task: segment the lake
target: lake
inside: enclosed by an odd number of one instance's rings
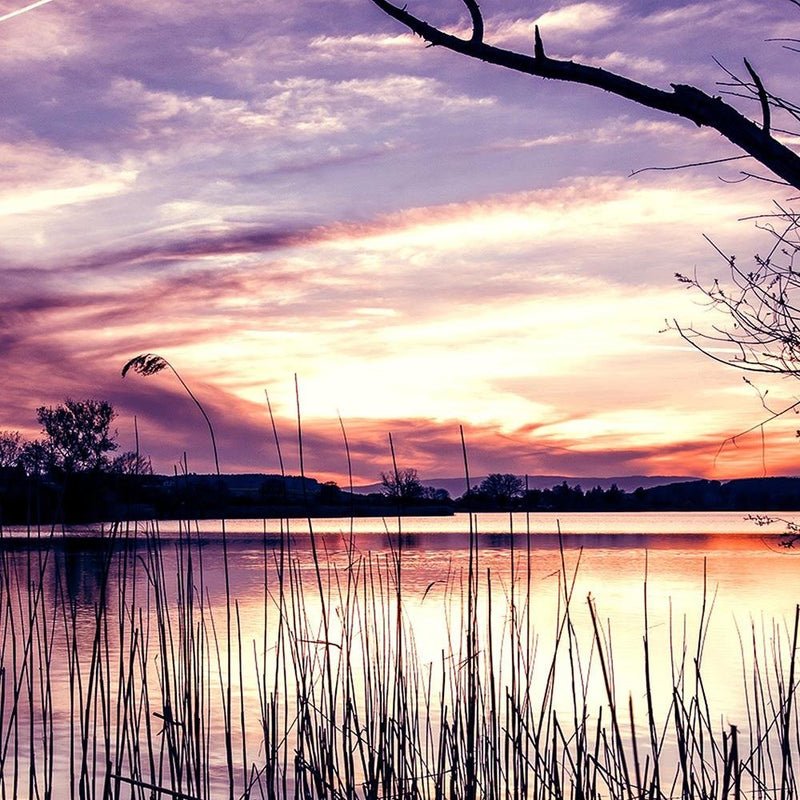
[[[143,796],[154,787],[172,797],[341,795],[346,785],[374,797],[412,785],[421,798],[456,782],[467,795],[479,785],[499,796],[551,791],[554,783],[604,782],[609,793],[623,785],[667,786],[655,766],[691,780],[706,791],[747,774],[763,788],[791,784],[794,769],[774,753],[788,746],[794,695],[793,659],[800,550],[781,546],[782,525],[762,527],[739,512],[617,514],[485,514],[444,517],[226,521],[175,523],[82,527],[28,539],[21,529],[5,529],[2,544],[2,788],[14,798],[44,796],[44,786],[60,788],[56,796]],[[741,753],[739,772],[730,767],[733,736]]]

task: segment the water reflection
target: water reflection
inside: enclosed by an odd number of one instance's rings
[[[597,597],[625,594],[624,587],[641,585],[645,578],[645,553],[649,554],[649,579],[654,592],[670,595],[677,604],[689,586],[696,586],[704,569],[718,592],[718,605],[736,612],[738,599],[756,604],[742,611],[754,613],[794,607],[795,550],[781,547],[779,532],[766,534],[739,514],[561,515],[559,521],[535,519],[528,534],[525,514],[516,515],[513,534],[508,532],[508,515],[482,515],[473,521],[481,569],[490,569],[502,580],[510,571],[510,559],[523,560],[536,574],[548,575],[559,568],[562,549],[570,562],[581,552],[581,583]],[[452,518],[401,519],[398,533],[384,520],[354,520],[351,534],[349,520],[321,520],[288,522],[238,520],[225,522],[231,586],[240,598],[248,598],[261,579],[261,572],[282,554],[298,561],[302,568],[313,566],[312,534],[319,558],[331,569],[343,569],[355,556],[391,559],[402,554],[408,591],[428,585],[446,565],[460,569],[466,561],[470,540],[469,520],[462,515]],[[221,577],[222,528],[219,522],[199,522],[188,532],[174,524],[160,524],[157,539],[142,530],[111,531],[101,526],[30,538],[21,531],[7,528],[0,540],[0,551],[30,558],[33,553],[49,552],[51,576],[64,575],[68,598],[90,607],[97,601],[110,553],[133,552],[139,559],[156,540],[168,560],[181,537],[205,554],[206,588],[218,595]],[[561,527],[562,533],[544,529]]]

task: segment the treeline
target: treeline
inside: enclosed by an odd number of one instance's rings
[[[447,515],[459,512],[597,512],[688,511],[800,511],[800,478],[770,478],[735,480],[726,482],[703,480],[671,484],[627,492],[615,486],[586,489],[564,482],[549,489],[534,489],[510,496],[481,490],[479,484],[459,498],[451,498],[445,490],[426,487],[416,496],[397,497],[384,491],[367,494],[349,493],[333,482],[321,483],[312,478],[256,474],[244,475],[177,475],[171,476],[105,471],[89,471],[58,475],[27,475],[21,469],[0,469],[0,518],[4,524],[41,524],[146,519],[255,518],[420,515]]]
[[[614,511],[620,512],[655,511],[800,511],[800,478],[789,477],[740,479],[724,482],[713,480],[702,480],[674,483],[627,492],[615,485],[605,489],[597,486],[585,491],[579,484],[569,485],[566,481],[549,489],[535,489],[526,491],[520,487],[521,479],[511,480],[516,476],[489,476],[492,480],[488,486],[480,485],[454,502],[454,509],[461,511],[522,511],[539,512],[556,511],[591,512]],[[505,478],[504,485],[513,487],[513,492],[493,490],[499,477]]]
[[[565,481],[550,488],[525,489],[525,479],[513,474],[493,473],[460,497],[452,499],[445,490],[424,486],[414,468],[381,475],[383,495],[405,508],[425,503],[433,503],[458,511],[519,511],[542,512],[580,511],[591,512],[616,511],[777,511],[800,510],[800,478],[757,478],[726,481],[701,480],[672,483],[628,492],[615,485],[605,488],[597,486],[585,490],[578,484],[571,484]]]
[[[214,475],[182,474],[169,476],[146,473],[139,474],[104,471],[75,472],[70,474],[28,475],[20,468],[0,469],[0,520],[7,525],[27,525],[74,524],[105,521],[187,519],[379,516],[391,516],[398,513],[420,515],[449,515],[455,512],[453,503],[422,498],[400,503],[380,492],[364,495],[344,491],[333,482],[321,483],[312,478],[268,475]]]

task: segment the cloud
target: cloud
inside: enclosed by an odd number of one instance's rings
[[[669,67],[663,59],[649,57],[642,55],[634,55],[616,50],[600,58],[585,57],[578,55],[575,60],[585,62],[604,69],[641,80],[648,78],[660,78],[669,74]]]
[[[472,475],[502,472],[611,476],[615,475],[681,473],[689,456],[700,469],[707,468],[713,456],[715,442],[709,439],[668,444],[655,455],[650,447],[615,446],[611,441],[595,449],[576,446],[573,440],[543,437],[531,432],[504,432],[495,427],[470,424],[464,427]],[[375,420],[344,417],[344,422],[356,484],[377,481],[381,472],[390,470],[392,462],[387,435],[392,434],[398,466],[416,468],[425,478],[456,477],[463,472],[458,421],[411,418]],[[224,411],[221,402],[208,397],[208,387],[201,387],[217,432],[223,468],[233,471],[278,471],[278,462],[265,407],[248,406],[228,397]],[[144,448],[163,464],[168,454],[159,442],[169,442],[177,461],[182,440],[197,471],[210,469],[207,434],[180,397],[156,397],[156,390],[148,390],[144,399],[135,401]],[[347,460],[339,421],[333,419],[307,418],[303,421],[304,451],[308,473],[346,485]],[[285,466],[292,475],[299,470],[295,426],[290,415],[276,418]],[[153,413],[170,402],[175,411],[153,417]],[[158,428],[151,428],[153,419],[160,420]]]
[[[149,89],[139,81],[118,78],[107,90],[104,100],[109,106],[128,108],[135,121],[135,127],[131,127],[132,141],[150,147],[174,138],[185,148],[188,136],[193,142],[203,141],[208,146],[230,146],[231,140],[252,141],[257,135],[263,148],[265,136],[284,145],[304,139],[323,139],[347,131],[371,128],[395,127],[410,117],[432,115],[434,103],[437,111],[450,113],[493,104],[492,98],[476,98],[450,92],[438,81],[432,78],[401,75],[385,75],[380,77],[334,81],[323,78],[293,77],[261,84],[258,98],[185,95]]]
[[[687,410],[672,412],[652,394],[652,405],[642,412],[644,437],[629,426],[615,424],[626,412],[635,423],[636,412],[613,411],[614,400],[581,385],[581,377],[575,373],[563,380],[572,384],[573,399],[583,398],[584,410],[577,413],[563,402],[560,409],[524,425],[473,418],[463,393],[464,413],[438,419],[414,414],[363,417],[342,411],[357,482],[372,482],[389,467],[388,433],[393,433],[399,464],[417,467],[424,476],[456,477],[462,471],[458,425],[465,427],[472,474],[500,471],[577,475],[670,474],[690,472],[721,478],[761,472],[760,438],[751,435],[717,454],[724,437],[739,431],[721,413],[722,405],[695,420],[697,405],[703,406],[703,398],[687,396]],[[65,396],[109,398],[121,413],[118,423],[122,447],[131,447],[133,415],[138,417],[142,449],[153,457],[158,470],[168,472],[187,450],[191,469],[199,472],[212,470],[207,430],[191,401],[170,375],[118,377],[122,362],[140,351],[135,342],[111,359],[69,340],[64,344],[29,341],[27,375],[3,358],[3,378],[9,380],[0,427],[20,428],[35,435],[34,406],[62,401]],[[277,471],[277,460],[263,396],[265,386],[270,392],[288,471],[298,472],[292,379],[290,373],[262,372],[250,401],[223,387],[230,378],[213,348],[201,339],[196,344],[205,361],[190,361],[191,350],[167,337],[165,353],[178,367],[211,416],[217,435],[223,469],[234,471]],[[346,461],[341,430],[333,406],[322,416],[317,383],[300,375],[300,384],[307,471],[317,477],[345,483]],[[767,466],[770,474],[790,471],[795,446],[790,423],[768,430]],[[552,378],[539,382],[538,399],[548,401],[555,390]],[[750,413],[740,399],[735,401],[743,420],[759,413],[751,403]],[[488,396],[500,403],[502,387],[496,387]],[[705,420],[711,423],[705,431],[696,429]],[[345,369],[339,380],[347,380]]]
[[[639,119],[624,115],[607,119],[593,128],[579,128],[558,133],[531,138],[506,138],[487,143],[486,148],[501,151],[570,145],[581,146],[608,145],[628,143],[639,146],[644,142],[650,140],[665,141],[683,136],[701,140],[708,138],[709,132],[705,130],[687,131],[683,122],[666,119]],[[714,139],[719,138],[713,133]]]
[[[486,249],[509,248],[521,253],[546,239],[548,249],[557,250],[559,239],[574,239],[576,230],[581,229],[581,238],[597,246],[606,235],[616,237],[627,230],[632,236],[646,223],[651,235],[660,227],[666,229],[685,218],[686,209],[694,209],[695,227],[701,226],[704,216],[718,215],[726,203],[731,206],[731,216],[740,209],[736,195],[727,196],[680,177],[662,185],[640,186],[617,179],[588,179],[569,182],[550,190],[516,193],[465,202],[415,208],[362,221],[347,221],[304,227],[227,224],[158,229],[138,235],[139,242],[122,249],[100,249],[96,252],[53,262],[60,269],[86,271],[118,270],[124,267],[159,270],[168,264],[199,264],[211,258],[240,257],[308,248],[336,259],[351,250],[380,254],[382,258],[399,259],[399,254],[411,249],[430,258],[434,253],[444,256],[458,250],[474,261]],[[360,273],[371,268],[356,261],[347,271]],[[683,193],[679,208],[670,199],[677,186]],[[416,271],[413,258],[401,272]]]
[[[419,52],[418,44],[411,35],[404,33],[392,35],[383,33],[357,33],[343,36],[334,36],[323,34],[312,38],[308,43],[308,47],[313,51],[318,51],[323,57],[331,59],[338,59],[345,55],[351,58],[368,59],[373,60],[385,58],[387,54],[394,56],[398,55],[404,58],[417,56]]]
[[[22,362],[61,360],[66,349],[101,367],[124,360],[135,350],[171,349],[179,362],[245,398],[260,394],[260,375],[302,373],[310,385],[310,410],[316,417],[332,416],[336,407],[359,417],[439,414],[445,418],[461,414],[487,425],[515,419],[547,419],[559,401],[551,392],[519,393],[510,384],[528,374],[544,385],[570,377],[582,397],[591,388],[590,369],[644,352],[653,358],[652,371],[668,369],[664,351],[651,343],[666,314],[682,315],[686,294],[670,283],[671,270],[656,262],[662,283],[646,289],[646,267],[619,260],[620,247],[640,248],[641,231],[656,250],[672,241],[680,216],[663,187],[644,190],[627,182],[586,182],[549,190],[411,210],[370,220],[292,229],[235,226],[226,230],[183,230],[181,237],[160,235],[120,251],[102,250],[51,264],[47,268],[6,271],[6,352]],[[707,192],[683,181],[682,209],[716,207]],[[627,369],[645,375],[645,359]],[[102,336],[84,337],[85,330],[102,331]]]
[[[0,141],[0,154],[4,167],[0,180],[0,217],[54,210],[61,206],[101,199],[130,188],[137,176],[136,171],[123,165],[115,166],[76,156],[42,141]]]
[[[608,28],[614,24],[620,15],[620,8],[614,5],[592,2],[582,2],[566,5],[554,10],[546,12],[538,17],[537,22],[544,37],[551,32],[561,35],[578,33],[580,36]]]

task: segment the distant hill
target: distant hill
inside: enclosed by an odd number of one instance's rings
[[[695,476],[646,476],[640,475],[609,477],[580,477],[557,475],[528,475],[528,485],[530,489],[548,489],[565,482],[571,487],[579,486],[585,491],[598,486],[606,491],[613,485],[627,492],[631,492],[640,487],[646,489],[658,486],[696,481],[701,480]],[[464,476],[459,478],[435,478],[431,479],[419,478],[424,486],[447,490],[454,499],[466,493],[466,484]],[[365,494],[381,491],[382,486],[379,482],[353,488],[354,493]],[[486,476],[471,477],[472,488],[481,483]]]

